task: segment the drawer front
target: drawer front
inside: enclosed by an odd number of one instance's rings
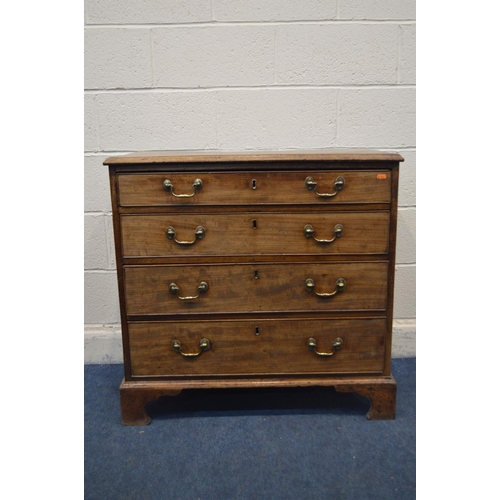
[[[119,202],[120,206],[168,206],[205,205],[288,204],[389,203],[391,198],[391,173],[387,169],[377,171],[336,171],[292,172],[216,173],[196,172],[192,173],[118,174]],[[195,185],[196,180],[201,180],[201,184]],[[309,177],[312,181],[306,185],[306,181]],[[167,180],[167,190],[163,187]]]
[[[379,373],[383,370],[386,324],[385,319],[332,319],[325,320],[271,320],[180,322],[129,323],[129,335],[132,375],[139,376],[177,377],[199,375],[297,374]],[[319,355],[308,347],[308,338],[314,338],[318,353],[334,353],[330,356]],[[209,348],[203,351],[200,347],[201,339],[209,339]],[[179,341],[177,351],[172,348],[172,341]],[[197,356],[183,356],[179,350],[185,354],[201,353]],[[339,346],[339,337],[342,341],[338,351],[333,345]]]
[[[121,215],[123,253],[125,257],[164,257],[197,256],[280,255],[317,254],[321,255],[344,254],[384,254],[388,253],[389,227],[389,211],[379,212],[350,212],[295,214],[269,213],[162,215]]]
[[[365,263],[286,264],[204,265],[180,266],[124,266],[125,296],[128,315],[219,313],[255,313],[289,311],[327,311],[386,310],[388,266],[387,262]],[[319,294],[334,294],[331,296],[319,296]]]

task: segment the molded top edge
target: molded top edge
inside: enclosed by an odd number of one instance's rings
[[[223,151],[215,150],[183,151],[143,151],[130,153],[119,156],[112,156],[106,159],[102,164],[107,165],[147,164],[204,162],[211,163],[221,162],[278,161],[305,161],[309,160],[322,161],[394,161],[401,162],[405,160],[400,154],[375,150],[361,149],[326,149],[324,150],[293,150],[271,151]]]

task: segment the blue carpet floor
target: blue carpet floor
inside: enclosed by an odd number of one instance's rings
[[[368,400],[355,394],[340,394],[326,388],[273,390],[184,391],[179,397],[161,399],[147,406],[152,419],[151,425],[142,427],[128,427],[121,424],[118,389],[123,376],[123,365],[85,365],[85,499],[90,500],[247,500],[303,500],[344,499],[367,500],[414,499],[416,495],[415,461],[416,445],[416,359],[394,359],[392,372],[398,384],[396,420],[390,421],[368,421],[365,416],[369,406]]]

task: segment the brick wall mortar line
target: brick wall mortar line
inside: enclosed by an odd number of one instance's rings
[[[97,144],[99,150],[102,150],[101,141],[100,122],[99,107],[97,103],[97,95],[99,94],[94,94],[92,101],[94,109],[96,125]]]
[[[335,139],[334,143],[338,148],[338,141],[340,125],[340,91],[338,88],[336,95],[336,120],[335,135]]]
[[[89,18],[88,11],[88,0],[84,0],[84,24],[86,28],[88,24],[89,26],[89,21],[88,16]]]
[[[325,151],[330,151],[333,149],[337,148],[362,151],[366,149],[390,152],[402,152],[406,151],[411,152],[415,150],[415,146],[408,146],[392,147],[374,145],[367,148],[351,146],[334,146],[329,146],[313,148],[307,148],[318,152]],[[180,153],[187,152],[228,152],[228,153],[240,151],[247,152],[255,151],[260,152],[265,152],[270,151],[269,148],[255,148],[247,150],[228,148],[229,149],[213,148],[182,149],[176,148],[172,148],[167,151],[176,151]],[[103,156],[122,155],[130,153],[134,153],[140,151],[148,151],[151,149],[137,149],[126,151],[107,150],[93,151],[84,151],[84,155],[93,156],[101,155]],[[277,148],[276,151],[281,152],[293,152],[298,150],[302,150],[305,148],[300,147],[298,148]],[[162,151],[160,148],[158,151]]]
[[[397,59],[397,72],[396,70],[397,75],[397,79],[396,83],[400,85],[401,79],[400,75],[401,69],[401,53],[402,49],[401,45],[402,41],[402,28],[400,24],[398,27],[398,38]]]
[[[136,152],[135,148],[134,150],[113,150],[91,151],[84,152],[84,156],[101,156],[118,155],[122,155]],[[382,147],[383,151],[394,152],[405,151],[409,152],[416,151],[416,148],[413,146],[410,147],[406,146],[398,149]],[[201,148],[196,150],[190,149],[187,151],[225,151],[218,148]],[[348,149],[358,149],[362,150],[365,148],[355,147],[351,147]],[[325,149],[329,149],[325,147],[326,148],[314,148],[318,150]],[[282,151],[294,151],[290,148]],[[180,152],[188,150],[177,150]],[[102,167],[105,168],[105,166]]]
[[[133,150],[124,151],[110,150],[88,151],[84,151],[84,155],[89,156],[99,156],[122,155],[139,151],[137,148]],[[386,147],[388,146],[373,146],[368,149],[392,152],[401,152],[405,151],[412,152],[417,151],[415,146]],[[233,152],[236,150],[230,149],[211,148],[183,149],[177,149],[170,149],[181,153],[186,151],[195,152],[197,151],[202,152]],[[314,150],[319,151],[325,150],[326,151],[330,150],[334,147],[328,146],[323,147],[313,148]],[[292,152],[298,149],[301,150],[304,148],[290,148],[284,149],[282,148],[277,151]],[[364,151],[365,148],[361,147],[349,146],[348,149]],[[265,148],[263,149],[254,149],[257,151],[269,151]]]
[[[113,234],[108,234],[108,225],[106,222],[106,217],[110,217],[103,214],[102,215],[104,218],[104,229],[106,245],[106,260],[107,264],[106,269],[112,269],[112,263],[113,257],[111,254],[111,241],[113,237]]]
[[[407,25],[412,24],[416,24],[416,20],[411,19],[389,20],[351,20],[331,19],[329,20],[301,20],[279,21],[241,21],[219,22],[215,21],[211,22],[171,23],[140,23],[134,24],[130,23],[102,24],[89,24],[84,27],[92,29],[97,28],[127,28],[134,29],[162,27],[166,28],[205,27],[243,26],[282,25],[317,25],[364,24],[368,25],[379,24],[392,24],[399,25],[403,24]]]
[[[278,26],[276,26],[274,33],[274,83],[278,85]]]
[[[219,128],[219,117],[220,119],[219,112],[219,92],[216,92],[216,97],[215,101],[216,109],[216,146],[218,150],[220,147]]]
[[[150,29],[150,48],[151,66],[152,76],[151,83],[151,87],[154,87],[156,82],[155,72],[154,59],[154,29]]]
[[[372,89],[416,89],[416,84],[398,84],[378,84],[356,85],[338,85],[326,84],[322,85],[294,84],[259,85],[253,86],[235,86],[229,87],[225,86],[199,87],[180,87],[128,88],[84,89],[84,94],[127,93],[154,92],[158,93],[165,92],[199,92],[222,91],[237,91],[260,90],[273,89],[277,90],[296,89],[310,90],[329,89],[357,90]]]

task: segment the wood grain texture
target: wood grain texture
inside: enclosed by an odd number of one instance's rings
[[[171,389],[163,387],[150,387],[139,389],[129,385],[124,380],[120,386],[120,401],[122,424],[130,426],[139,426],[148,425],[151,420],[145,409],[147,403],[164,396],[175,396],[181,393],[181,389]]]
[[[139,152],[107,159],[104,163],[109,165],[124,354],[125,378],[120,388],[123,424],[144,425],[150,421],[144,405],[162,395],[173,396],[186,389],[207,388],[329,386],[341,392],[357,392],[371,399],[370,419],[389,419],[395,417],[396,383],[390,373],[398,182],[399,154],[378,151],[337,149],[310,151],[247,151],[243,152],[201,151]],[[322,244],[304,236],[304,225],[311,224],[318,239],[331,239],[335,224],[343,224],[344,234],[333,243]],[[345,177],[345,187],[332,198],[319,197],[304,184],[307,176],[313,176],[319,193],[332,193],[338,176]],[[195,227],[204,226],[206,235],[191,245],[181,246],[165,236],[166,226],[174,226],[178,241],[193,241]],[[172,340],[181,341],[183,352],[198,353],[201,338],[209,338],[212,348],[196,357],[184,357],[171,349]],[[305,280],[313,279],[317,293],[333,293],[338,277],[347,281],[346,290],[332,297],[319,297],[306,289]],[[307,348],[308,337],[316,338],[318,352],[331,352],[334,338],[341,337],[345,345],[332,356],[319,356]],[[170,179],[176,194],[192,194],[194,179],[202,179],[203,187],[190,198],[177,198],[163,188],[163,180]],[[210,285],[196,300],[181,300],[169,291],[170,283],[177,283],[179,296],[196,296],[201,280]]]
[[[391,199],[390,170],[360,171],[340,171],[266,172],[200,172],[182,173],[168,172],[156,174],[118,174],[120,206],[219,206],[256,204],[271,205],[310,204],[334,205],[345,203],[389,203]],[[341,175],[345,180],[345,186],[334,198],[322,198],[306,188],[305,180],[310,175],[317,183],[317,193],[333,193],[336,180]],[[204,186],[190,198],[177,198],[163,188],[163,182],[167,179],[171,181],[175,194],[193,194],[193,182],[198,178],[202,180]]]
[[[396,401],[397,385],[394,377],[390,376],[384,381],[377,380],[371,381],[365,380],[351,381],[347,381],[335,385],[335,389],[339,392],[355,392],[370,399],[371,405],[366,417],[371,420],[390,420],[395,419],[396,413]]]
[[[118,185],[115,167],[109,166],[109,176],[111,200],[113,215],[113,227],[114,243],[117,271],[116,277],[118,286],[120,309],[120,316],[122,332],[122,344],[125,379],[131,379],[130,358],[130,352],[128,343],[127,316],[125,298],[123,272],[122,273],[123,261],[123,252],[121,244],[121,227],[120,220],[118,216],[119,211],[118,200]]]
[[[322,255],[383,254],[388,253],[389,233],[389,211],[354,213],[350,212],[286,214],[270,212],[266,213],[218,214],[121,215],[123,256],[128,257],[188,257],[266,255],[299,255],[303,254]],[[338,224],[343,225],[343,236],[330,243],[319,243],[303,234],[306,223],[314,227],[314,236],[319,239],[332,239],[334,235],[334,227]],[[168,226],[174,227],[177,241],[195,241],[193,245],[181,245],[167,238],[165,231]],[[204,239],[195,238],[195,229],[201,225],[205,231]]]
[[[387,420],[395,418],[396,404],[396,382],[393,376],[373,376],[369,375],[357,377],[339,375],[327,377],[282,377],[214,379],[193,379],[170,381],[131,381],[123,380],[120,386],[120,393],[122,413],[122,421],[124,425],[135,425],[139,426],[148,425],[151,420],[145,409],[146,404],[163,396],[177,396],[182,390],[191,389],[218,389],[231,388],[235,389],[277,387],[285,388],[294,387],[331,387],[339,392],[354,392],[369,398],[371,405],[366,417],[371,420]]]
[[[393,332],[394,291],[396,256],[397,227],[398,211],[399,166],[396,162],[392,171],[393,174],[391,178],[392,185],[391,190],[391,198],[389,250],[389,270],[387,294],[387,315],[388,319],[386,339],[387,339],[387,345],[385,357],[385,362],[384,375],[391,375],[392,338]]]
[[[339,149],[309,150],[269,151],[247,151],[243,152],[227,151],[149,151],[136,152],[108,158],[104,161],[104,165],[133,165],[167,163],[183,163],[204,162],[208,163],[231,162],[249,162],[310,161],[326,161],[330,162],[347,161],[351,162],[370,161],[404,161],[403,157],[397,153],[388,152],[366,149]]]
[[[125,267],[125,290],[128,315],[171,314],[230,313],[244,312],[263,313],[293,311],[330,311],[385,310],[387,297],[387,275],[388,267],[386,262],[366,263],[338,263],[318,264],[275,264],[223,265],[161,266],[137,266]],[[306,291],[305,282],[309,277],[315,281],[315,290],[319,293],[332,293],[336,288],[336,279],[343,278],[347,283],[346,290],[332,297],[317,297],[314,292]],[[203,281],[209,284],[209,289],[194,300],[181,300],[169,291],[169,284],[174,283],[180,287],[180,296],[195,296],[198,292],[198,285]]]
[[[386,324],[385,319],[331,319],[283,320],[257,319],[248,321],[148,322],[129,324],[130,345],[133,377],[146,376],[176,377],[203,375],[298,374],[381,373],[383,368],[384,340]],[[183,351],[194,353],[199,352],[199,343],[202,338],[208,338],[212,348],[196,357],[186,358],[172,350],[171,344],[174,339],[181,342]],[[331,352],[334,339],[340,336],[345,344],[331,356],[319,356],[307,348],[307,341],[311,336],[316,340],[318,352]]]

